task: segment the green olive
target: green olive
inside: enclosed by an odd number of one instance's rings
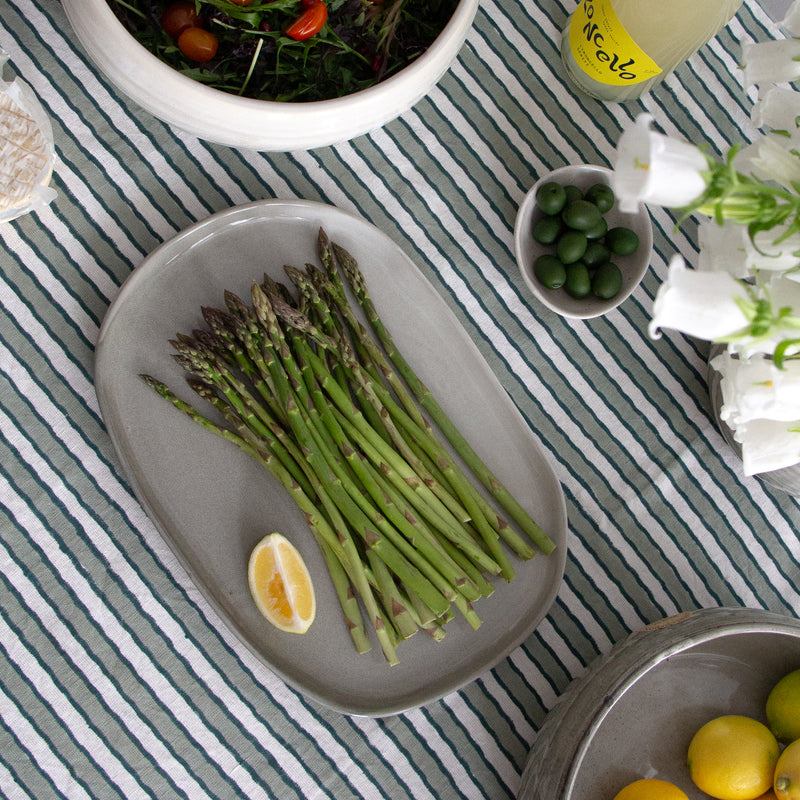
[[[562,221],[569,227],[576,230],[586,231],[594,227],[602,220],[602,216],[597,206],[585,200],[581,199],[567,203],[562,212]]]
[[[556,244],[556,249],[558,257],[564,265],[576,262],[582,258],[588,246],[588,241],[585,233],[575,230],[569,230],[560,236]]]
[[[544,215],[535,222],[532,229],[532,234],[535,241],[541,244],[552,244],[557,240],[562,229],[562,224],[559,216],[548,216]]]
[[[566,192],[564,187],[560,184],[554,181],[550,181],[541,185],[536,193],[536,204],[543,213],[549,215],[555,215],[560,213],[564,207],[566,202]]]
[[[581,299],[589,295],[592,290],[592,283],[589,272],[585,264],[581,260],[571,264],[566,267],[566,280],[564,286],[567,293],[571,296],[577,299]]]
[[[618,255],[629,255],[633,253],[638,249],[639,243],[639,236],[632,230],[625,227],[616,227],[608,230],[605,237],[605,241],[611,251]]]
[[[598,241],[589,241],[587,248],[582,259],[583,261],[590,270],[593,270],[609,260],[611,256],[610,250],[602,243]]]
[[[569,184],[564,187],[566,196],[566,203],[570,203],[583,198],[583,192],[577,185]]]
[[[549,289],[557,289],[563,286],[566,280],[566,270],[564,265],[558,258],[551,254],[546,254],[538,257],[534,263],[534,274],[538,281],[544,286]]]
[[[593,226],[585,231],[588,239],[593,240],[602,239],[606,234],[608,230],[608,224],[604,216],[600,216],[597,223]]]
[[[585,194],[585,199],[595,204],[603,214],[607,213],[613,207],[615,200],[615,196],[613,190],[608,184],[598,183],[590,187]]]
[[[617,295],[621,289],[622,283],[622,274],[618,266],[610,261],[597,268],[592,278],[591,288],[594,295],[602,299],[611,299]]]

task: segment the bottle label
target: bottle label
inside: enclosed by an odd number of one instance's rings
[[[581,0],[571,20],[569,31],[569,45],[576,62],[587,75],[597,81],[608,85],[623,86],[648,80],[661,73],[662,69],[642,50],[624,28],[613,9],[611,0]]]

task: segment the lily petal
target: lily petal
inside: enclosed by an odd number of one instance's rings
[[[759,419],[737,426],[734,431],[734,437],[742,446],[743,473],[748,476],[784,468],[800,463],[800,433],[792,432],[791,428],[800,426],[800,420],[789,423],[781,421]]]
[[[769,230],[758,231],[751,240],[747,227],[728,219],[721,225],[711,218],[703,218],[698,225],[698,241],[700,248],[698,269],[706,271],[726,271],[736,278],[749,278],[761,271],[780,272],[800,267],[800,233],[794,232],[783,238],[786,228],[785,224]]]
[[[791,422],[800,418],[800,362],[788,361],[782,369],[778,369],[769,357],[758,357],[751,359],[740,359],[726,352],[712,360],[711,366],[719,372],[721,377],[720,385],[723,401],[719,417],[735,426],[757,419],[766,419]]]
[[[800,53],[800,41],[792,39],[761,42],[747,42],[742,45],[743,61],[743,85],[745,90],[754,85],[760,86],[766,84],[790,82],[800,77],[800,62],[796,60]]]
[[[752,273],[748,257],[752,246],[746,228],[740,224],[728,221],[721,225],[711,218],[703,218],[698,224],[698,241],[700,249],[697,270],[712,272],[725,270],[735,278],[750,277]]]
[[[798,0],[794,0],[788,9],[783,19],[780,24],[787,32],[793,36],[800,36],[800,3]]]
[[[667,279],[660,286],[655,299],[648,333],[656,339],[661,328],[674,329],[695,337],[712,341],[739,331],[748,325],[748,320],[734,298],[746,299],[746,293],[740,283],[727,272],[719,271],[712,272],[687,269],[683,258],[676,254],[670,261]]]
[[[734,161],[734,165],[738,172],[745,174],[754,174],[763,179],[774,181],[790,191],[794,191],[794,185],[800,178],[800,159],[794,151],[797,142],[789,138],[772,135],[765,135],[749,146],[738,153]]]
[[[789,137],[800,136],[800,93],[791,88],[776,86],[769,86],[754,104],[751,113],[751,118],[755,126],[759,128],[769,128],[776,131],[784,131]]]

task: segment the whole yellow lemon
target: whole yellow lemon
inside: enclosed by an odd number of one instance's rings
[[[767,699],[765,712],[769,727],[777,738],[787,744],[800,738],[800,668],[784,676],[772,689]]]
[[[776,764],[780,754],[780,747],[775,737],[767,726],[749,717],[738,715],[726,715],[714,719],[702,726],[693,737],[688,750],[687,761],[691,777],[699,789],[717,800],[755,800],[771,788]]]
[[[671,782],[659,779],[640,779],[629,784],[616,794],[613,800],[688,800],[687,794]]]
[[[774,790],[778,800],[800,800],[800,740],[796,740],[787,746],[779,757],[774,773]]]

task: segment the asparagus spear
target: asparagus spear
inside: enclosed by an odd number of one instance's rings
[[[333,243],[332,248],[338,262],[346,276],[355,295],[377,337],[382,344],[389,358],[406,381],[412,392],[477,476],[530,537],[541,551],[546,554],[551,553],[555,546],[553,542],[479,457],[449,418],[430,391],[419,378],[395,345],[393,338],[383,324],[370,296],[366,283],[355,259],[343,248]]]

